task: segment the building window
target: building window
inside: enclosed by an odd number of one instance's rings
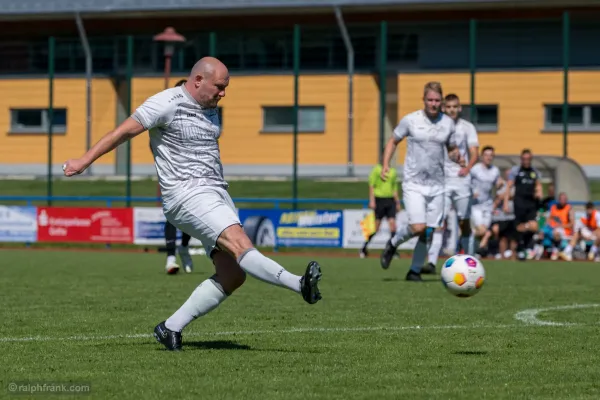
[[[479,132],[498,132],[498,105],[475,105],[475,115],[471,117],[471,108],[469,104],[464,104],[462,107],[462,111],[461,116],[465,119],[473,123]]]
[[[27,134],[32,133],[47,133],[50,123],[48,109],[11,109],[11,120],[10,133],[23,133]],[[63,108],[53,109],[53,133],[65,133],[67,124],[67,110]]]
[[[586,105],[571,105],[568,106],[567,119],[569,130],[575,132],[596,132],[600,131],[600,104]],[[553,105],[545,105],[545,130],[550,131],[562,131],[563,127],[563,106],[555,104]]]
[[[291,106],[263,106],[263,125],[262,132],[269,133],[293,132],[294,114],[294,108]],[[325,106],[300,106],[298,114],[298,131],[306,133],[323,133],[325,130]]]

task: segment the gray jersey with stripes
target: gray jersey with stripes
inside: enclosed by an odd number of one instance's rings
[[[500,177],[500,171],[496,166],[492,165],[490,167],[486,167],[482,162],[475,164],[471,170],[471,184],[474,197],[474,205],[480,204],[485,205],[492,206],[493,202],[493,191],[497,184],[498,180]]]
[[[217,108],[203,108],[188,92],[183,85],[165,90],[149,98],[133,113],[132,118],[138,122],[149,131],[151,147],[155,161],[160,186],[163,197],[168,198],[175,196],[178,190],[195,186],[216,186],[227,188],[228,184],[224,179],[218,141],[221,131]]]

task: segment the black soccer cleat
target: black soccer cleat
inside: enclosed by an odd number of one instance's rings
[[[406,281],[420,282],[424,282],[423,281],[421,277],[421,274],[413,271],[411,270],[409,270],[406,276]]]
[[[312,260],[308,265],[304,275],[300,281],[301,288],[301,292],[302,296],[306,302],[310,304],[314,304],[322,299],[320,292],[318,288],[318,283],[322,277],[321,269],[318,263]]]
[[[391,244],[391,240],[389,240],[386,244],[386,246],[382,253],[381,252],[380,261],[381,267],[384,269],[388,269],[391,262],[393,258],[396,253],[396,248]]]
[[[154,336],[158,342],[164,345],[167,350],[174,351],[180,351],[182,348],[182,334],[179,332],[169,330],[165,325],[165,321],[163,321],[154,328]]]
[[[436,273],[436,268],[434,264],[432,263],[428,263],[421,268],[421,274],[430,274],[435,275]]]

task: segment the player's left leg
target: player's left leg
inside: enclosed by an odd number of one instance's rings
[[[459,242],[465,254],[474,254],[475,249],[474,242],[474,236],[471,229],[471,222],[472,194],[470,185],[462,185],[457,188],[456,195],[453,201],[459,223],[460,233],[461,231]],[[480,237],[484,234],[483,230]]]
[[[443,246],[443,238],[445,230],[445,224],[441,224],[443,225],[435,230],[432,235],[431,244],[428,251],[428,264],[423,267],[421,273],[424,274],[435,274],[437,262]],[[456,196],[456,191],[452,188],[446,187],[444,194],[444,215],[447,216],[454,201],[454,197]]]
[[[443,192],[439,194],[425,197],[426,205],[426,214],[425,218],[426,228],[419,234],[417,243],[414,251],[410,269],[407,274],[406,280],[411,281],[422,281],[421,276],[422,267],[425,262],[431,242],[433,232],[442,226],[442,221],[444,220],[445,206],[445,195]]]
[[[180,350],[182,346],[182,332],[184,328],[194,320],[208,313],[216,308],[239,287],[244,283],[246,276],[244,272],[233,258],[227,252],[215,251],[212,257],[216,272],[213,276],[201,283],[194,291],[183,305],[170,317],[155,328],[154,334],[157,340],[170,350]]]

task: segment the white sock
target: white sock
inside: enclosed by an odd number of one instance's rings
[[[436,265],[443,243],[443,231],[434,231],[431,245],[428,252],[428,259],[430,264]]]
[[[266,257],[254,248],[248,250],[237,259],[239,266],[250,275],[265,282],[275,285],[285,287],[298,293],[301,293],[300,276],[292,274],[276,262]]]
[[[590,249],[590,252],[595,255],[596,253],[597,255],[598,249],[596,245],[592,245]]]
[[[166,320],[165,325],[169,330],[181,332],[190,322],[199,317],[206,314],[214,309],[228,297],[219,284],[212,279],[207,279],[200,284],[194,291],[185,303],[170,317]]]
[[[473,242],[472,238],[471,240],[472,235],[468,235],[470,236],[461,236],[460,239],[461,246],[465,253],[468,254],[472,254]]]
[[[570,255],[571,254],[573,249],[571,245],[569,244],[567,244],[564,250],[564,253],[568,255]]]
[[[395,247],[397,247],[401,244],[410,239],[414,236],[410,227],[410,225],[401,225],[394,236],[391,240],[391,244]]]
[[[417,242],[413,254],[412,261],[410,269],[419,274],[427,256],[428,248],[426,241],[420,238]]]

